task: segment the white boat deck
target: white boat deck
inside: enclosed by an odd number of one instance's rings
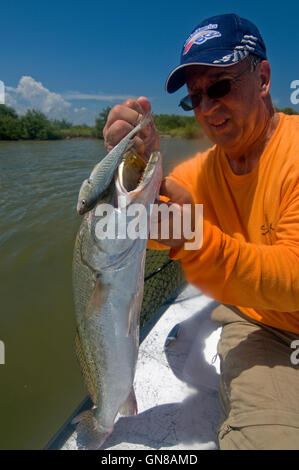
[[[220,334],[221,328],[210,320],[210,312],[218,304],[189,284],[168,308],[163,313],[140,345],[136,374],[134,383],[138,406],[138,415],[130,417],[117,416],[113,433],[107,439],[101,449],[110,450],[192,450],[217,449],[218,401],[219,362],[216,356],[216,349]],[[178,337],[164,349],[165,342],[170,332],[179,323]],[[77,449],[75,432],[63,446],[63,450]],[[159,316],[159,310],[155,316]]]

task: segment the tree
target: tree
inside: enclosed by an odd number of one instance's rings
[[[0,117],[7,116],[12,117],[14,119],[18,119],[18,116],[15,110],[14,109],[3,104],[0,104]]]
[[[0,140],[17,140],[21,138],[22,131],[19,120],[8,115],[6,116],[0,116]]]
[[[275,106],[275,110],[278,112],[281,112],[285,114],[292,115],[298,115],[299,113],[294,110],[294,109],[290,107],[286,107],[282,109],[280,109],[276,107]]]
[[[34,110],[28,110],[26,114],[20,118],[21,125],[22,131],[22,138],[27,139],[36,139],[40,140],[57,139],[61,138],[61,134],[60,130],[54,127],[53,123],[50,122],[44,114],[37,110],[33,109]]]
[[[69,129],[73,127],[73,124],[65,119],[59,120],[56,119],[52,121],[53,126],[58,129]]]
[[[99,138],[103,138],[103,129],[107,120],[108,115],[110,111],[112,108],[108,106],[109,107],[104,108],[99,114],[99,117],[97,118],[95,123],[96,135]]]
[[[21,135],[21,131],[20,124],[18,120],[18,116],[14,109],[3,104],[0,104],[0,140],[15,140],[19,139]]]

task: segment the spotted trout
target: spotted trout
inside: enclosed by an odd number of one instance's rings
[[[79,414],[73,421],[77,426],[77,444],[79,449],[98,449],[112,431],[117,414],[132,415],[137,413],[137,406],[133,385],[139,345],[139,318],[143,297],[145,257],[150,213],[150,208],[158,194],[162,176],[161,154],[157,151],[152,152],[147,164],[136,154],[131,151],[126,154],[109,186],[99,198],[94,208],[85,213],[75,243],[73,263],[73,288],[77,327],[76,342],[77,353],[86,384],[94,405],[92,409]],[[136,236],[136,226],[142,227],[143,236]]]

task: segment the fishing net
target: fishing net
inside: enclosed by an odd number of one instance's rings
[[[140,326],[143,326],[144,324],[155,312],[163,303],[170,299],[177,289],[185,282],[185,278],[180,261],[170,259],[168,255],[170,250],[153,250],[147,249],[145,267],[145,271],[144,294],[140,317]]]

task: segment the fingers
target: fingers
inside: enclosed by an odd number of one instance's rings
[[[149,100],[145,97],[140,97],[138,100],[134,99],[125,100],[122,104],[114,106],[109,113],[106,124],[103,130],[103,134],[106,148],[109,151],[139,123],[145,113],[151,111],[151,106]],[[152,150],[159,148],[158,143],[158,134],[153,122],[148,125],[134,139],[134,147],[139,153],[147,158]]]
[[[108,116],[106,124],[103,130],[103,134],[105,141],[105,145],[112,148],[136,126],[141,119],[144,111],[141,105],[136,100],[130,99],[123,102],[122,104],[114,106],[111,110]]]
[[[175,182],[169,178],[166,177],[162,182],[160,187],[159,194],[168,197],[171,201],[177,203],[181,205],[186,204],[194,204],[194,203],[193,199],[189,191]]]
[[[184,235],[184,217],[190,221],[190,228],[193,232],[195,229],[195,207],[191,193],[169,178],[165,178],[162,182],[159,193],[169,199],[168,203],[158,199],[155,202],[156,207],[163,209],[163,204],[165,210],[157,211],[157,214],[153,211],[151,219],[150,239],[158,241],[164,245],[174,248],[178,248],[187,241]],[[166,206],[170,209],[172,210],[167,210]],[[167,236],[164,235],[167,231]]]
[[[136,100],[132,99],[128,99],[121,104],[114,106],[111,110],[108,116],[105,128],[110,128],[115,122],[119,121],[124,121],[132,126],[136,126],[136,125],[144,113],[144,111],[140,103]]]
[[[180,247],[186,240],[183,231],[182,208],[179,204],[171,202],[164,202],[157,200],[155,202],[155,210],[152,211],[150,225],[150,230],[149,239],[157,241],[165,245],[174,248]]]
[[[138,112],[123,104],[117,105],[112,108],[108,115],[107,121],[103,130],[103,134],[105,141],[105,145],[108,151],[112,148],[126,135],[131,131],[135,124],[138,120],[139,113]]]
[[[151,111],[151,105],[149,101],[146,97],[140,96],[137,101],[138,103],[142,108],[145,113],[150,113]]]

